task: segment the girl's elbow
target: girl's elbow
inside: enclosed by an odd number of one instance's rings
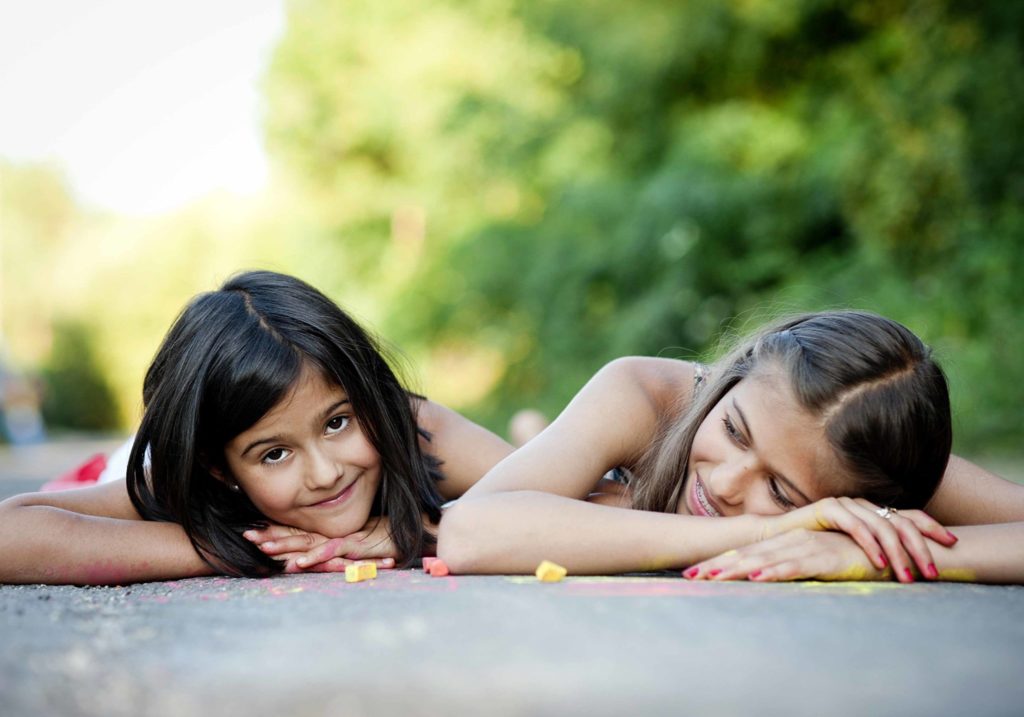
[[[480,544],[479,533],[475,526],[479,524],[476,509],[468,503],[460,502],[446,509],[439,527],[437,545],[437,555],[454,574],[467,574],[478,572],[484,558],[479,549]]]

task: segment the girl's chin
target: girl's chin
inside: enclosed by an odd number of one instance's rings
[[[369,518],[369,507],[364,511],[354,511],[350,509],[344,516],[338,516],[333,519],[322,519],[316,522],[317,525],[322,526],[323,530],[315,531],[325,536],[331,538],[345,537],[362,529]]]

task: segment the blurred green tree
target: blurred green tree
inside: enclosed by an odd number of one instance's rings
[[[88,431],[109,431],[118,427],[118,413],[113,393],[96,358],[92,338],[93,333],[78,321],[62,320],[55,323],[52,350],[42,370],[43,388],[42,414],[47,426]]]
[[[1024,5],[936,0],[668,1],[439,1],[408,6],[364,2],[292,4],[288,28],[268,76],[268,139],[282,169],[300,181],[326,238],[345,250],[333,286],[362,287],[389,302],[387,332],[405,346],[477,345],[498,366],[473,411],[493,424],[526,403],[555,411],[602,362],[622,353],[707,354],[735,325],[778,311],[849,305],[873,309],[903,321],[936,344],[953,380],[960,446],[1014,445],[1024,424],[1024,368],[1014,351],[1024,338],[1024,145]]]

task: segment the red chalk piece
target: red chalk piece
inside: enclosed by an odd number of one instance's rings
[[[424,572],[430,573],[430,568],[433,563],[439,559],[435,557],[422,557],[422,565]]]
[[[450,572],[446,564],[441,559],[435,559],[430,563],[429,572],[432,577],[440,577],[449,575]]]

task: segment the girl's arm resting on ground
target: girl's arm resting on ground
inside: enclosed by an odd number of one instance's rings
[[[953,547],[937,546],[931,547],[942,580],[955,581],[1024,584],[1024,522],[983,525],[958,526],[954,531],[959,539]]]
[[[921,571],[935,577],[926,536],[949,546],[957,540],[935,521],[919,511],[908,511],[888,521],[874,513],[872,504],[844,498],[828,498],[795,511],[773,516],[746,515],[726,518],[710,518],[627,509],[621,496],[605,492],[590,495],[591,503],[534,491],[518,491],[466,499],[448,510],[442,521],[438,541],[438,553],[454,572],[474,573],[531,572],[542,559],[555,560],[576,573],[609,573],[658,570],[688,566],[726,551],[800,530],[807,532],[840,531],[849,535],[856,546],[880,570],[890,563],[903,574],[916,562]]]
[[[11,583],[84,584],[114,584],[207,575],[213,573],[194,550],[181,527],[175,524],[141,520],[129,501],[124,480],[103,485],[61,492],[27,494],[13,497],[0,504],[0,582]]]
[[[444,479],[437,484],[443,497],[448,500],[460,497],[486,473],[514,450],[513,446],[488,430],[478,425],[456,412],[429,400],[420,400],[417,407],[418,424],[431,435],[430,442],[421,439],[421,448],[440,459]]]
[[[762,542],[731,551],[695,565],[687,575],[694,578],[720,580],[750,579],[760,581],[778,581],[808,579],[833,580],[889,580],[893,578],[892,569],[880,570],[869,561],[862,548],[844,533],[799,529],[782,534]],[[928,540],[930,552],[934,558],[939,580],[990,583],[1024,584],[1024,522],[973,526],[963,526],[956,529],[959,541],[951,547]]]
[[[970,462],[956,456],[951,456],[946,472],[935,495],[925,508],[927,512],[944,525],[976,525],[1024,521],[1024,486],[1004,479]]]
[[[532,573],[543,559],[551,560],[568,568],[571,574],[597,574],[681,568],[726,550],[756,541],[763,535],[764,519],[754,516],[707,518],[624,509],[535,491],[518,491],[463,500],[446,511],[439,533],[438,554],[455,573]]]

